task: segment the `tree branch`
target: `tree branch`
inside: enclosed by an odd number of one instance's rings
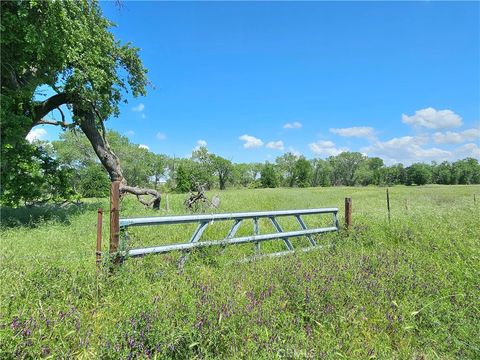
[[[63,111],[58,106],[57,110],[60,112],[62,119],[63,120],[59,121],[48,119],[41,119],[37,121],[34,125],[34,126],[41,125],[48,125],[61,126],[65,128],[71,127],[75,125],[75,123],[67,123]]]
[[[62,123],[65,124],[64,126],[68,125],[66,124],[65,115],[63,111],[62,111],[60,107],[57,107],[57,109],[60,113],[62,118]]]
[[[146,206],[154,205],[153,207],[158,209],[160,206],[161,195],[157,191],[152,189],[142,188],[135,187],[126,185],[122,183],[120,186],[120,194],[130,193],[136,196],[139,202]],[[140,197],[144,195],[147,196],[151,196],[151,198],[148,202]]]
[[[104,122],[94,103],[90,102],[93,109],[97,116],[99,120],[100,125],[101,125],[102,132],[102,136],[106,141],[106,131],[105,127]]]
[[[34,111],[35,111],[34,122],[33,126],[38,125],[40,121],[42,121],[45,116],[49,113],[55,109],[60,107],[62,105],[69,103],[69,95],[65,93],[59,93],[49,98],[35,106]]]
[[[41,119],[34,124],[37,125],[49,125],[60,126],[64,126],[63,122],[62,121],[58,121],[46,119]]]

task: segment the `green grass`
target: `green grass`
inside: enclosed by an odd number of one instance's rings
[[[160,255],[128,260],[114,273],[95,270],[96,207],[108,208],[107,198],[69,209],[3,209],[0,248],[0,358],[151,358],[247,358],[256,359],[287,358],[420,358],[480,358],[480,198],[480,186],[390,187],[392,214],[391,224],[387,220],[384,188],[338,188],[239,190],[221,192],[220,212],[327,207],[343,207],[344,197],[352,196],[354,230],[317,237],[319,243],[333,246],[312,252],[242,263],[236,261],[253,254],[253,245],[230,247],[224,252],[215,248],[193,252],[182,273],[175,266],[180,254]],[[187,241],[193,226],[157,227],[131,229],[131,247]],[[160,213],[145,209],[131,198],[122,203],[122,216],[152,216]],[[204,238],[221,239],[228,230],[228,224],[215,223]],[[170,214],[181,214],[184,195],[170,195]],[[263,252],[283,249],[280,241],[262,245]],[[310,225],[331,223],[331,218],[317,219],[308,220]],[[282,219],[282,226],[292,230],[296,223]],[[260,222],[262,232],[273,231],[266,222]],[[249,223],[238,234],[247,234],[252,230]],[[303,238],[293,241],[297,247],[306,243]],[[107,221],[103,222],[104,238],[108,233]],[[474,192],[477,196],[477,204],[472,203]],[[104,252],[109,243],[104,240]]]

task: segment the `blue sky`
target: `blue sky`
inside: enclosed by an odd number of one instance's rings
[[[371,156],[381,156],[387,163],[457,159],[467,156],[480,157],[480,3],[410,2],[399,3],[379,2],[352,3],[292,2],[169,2],[124,2],[122,9],[106,1],[101,4],[105,15],[118,25],[112,30],[117,38],[141,48],[140,54],[153,85],[145,98],[131,99],[122,109],[120,117],[107,122],[107,126],[128,136],[133,142],[148,146],[153,152],[179,156],[188,156],[199,141],[205,142],[210,150],[236,162],[272,160],[287,151],[302,153],[308,158],[324,158],[346,150],[363,152]],[[45,128],[49,139],[57,137],[57,129]]]

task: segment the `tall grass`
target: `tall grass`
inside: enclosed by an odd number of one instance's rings
[[[221,192],[220,212],[326,207],[342,207],[345,196],[353,197],[353,230],[316,238],[319,243],[334,245],[317,251],[244,263],[236,261],[254,253],[253,245],[194,251],[182,272],[175,267],[180,254],[160,255],[128,260],[112,274],[105,270],[97,271],[95,265],[96,207],[108,208],[108,199],[100,199],[82,207],[63,210],[2,209],[0,286],[0,358],[193,358],[312,358],[480,358],[480,308],[480,204],[473,204],[473,193],[480,194],[480,186],[391,187],[392,221],[388,223],[384,189],[375,187],[253,190],[236,190]],[[132,229],[130,247],[187,241],[192,229],[188,227],[157,227]],[[145,209],[131,198],[122,202],[122,217],[160,215],[152,210]],[[219,239],[226,235],[228,224],[214,224],[204,238]],[[183,214],[183,195],[170,195],[170,214]],[[261,246],[263,251],[281,250],[282,241]],[[284,228],[294,228],[294,223],[282,219]],[[260,223],[262,232],[272,231],[266,223]],[[307,243],[299,238],[293,245],[299,247]],[[250,233],[250,225],[246,225],[240,232]],[[104,221],[104,234],[108,234],[108,223]]]

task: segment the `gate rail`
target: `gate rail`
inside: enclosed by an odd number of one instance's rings
[[[340,230],[338,218],[338,208],[320,208],[318,209],[285,210],[277,211],[249,212],[199,215],[174,216],[158,217],[126,218],[119,220],[119,230],[128,239],[128,228],[139,226],[167,225],[191,223],[199,223],[188,243],[178,243],[151,247],[131,249],[126,252],[126,256],[137,257],[152,254],[167,253],[173,251],[188,251],[195,248],[214,246],[221,246],[250,243],[254,243],[256,252],[260,252],[260,242],[282,239],[288,251],[267,255],[281,255],[295,251],[290,238],[306,236],[310,245],[309,249],[317,246],[316,242],[312,235],[336,231]],[[224,239],[199,241],[207,227],[215,222],[232,220],[235,221]],[[301,215],[314,215],[317,214],[333,214],[333,226],[308,229]],[[284,232],[276,217],[294,216],[299,224],[300,230]],[[253,236],[234,237],[243,221],[248,219],[253,220]],[[260,234],[258,219],[268,218],[277,232],[266,234]],[[186,254],[182,259],[182,264],[186,258]]]

